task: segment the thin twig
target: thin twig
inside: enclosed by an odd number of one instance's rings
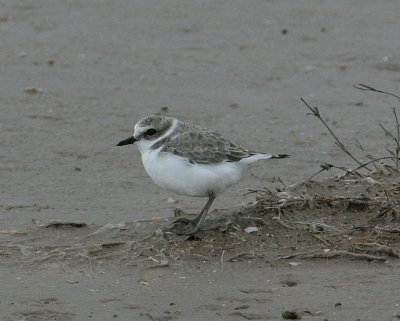
[[[382,261],[386,261],[387,259],[386,257],[380,256],[371,255],[367,254],[355,253],[342,250],[338,250],[338,251],[323,252],[317,253],[310,255],[302,256],[301,258],[305,259],[322,258],[333,258],[342,256],[346,256],[351,257],[357,259],[365,259],[369,261],[375,260]]]
[[[243,196],[247,196],[247,195],[255,193],[259,193],[261,191],[257,190],[247,189],[249,191],[245,193],[244,192]]]
[[[362,164],[356,168],[351,171],[354,172],[364,167],[366,168],[366,166],[372,163],[380,160],[389,159],[396,159],[398,162],[399,158],[400,157],[386,156],[388,157],[383,157],[374,159],[366,163]]]
[[[381,228],[377,226],[373,229],[377,229],[376,230],[385,232],[389,233],[393,233],[400,234],[400,228]]]
[[[324,162],[325,163],[320,164],[321,170],[320,170],[311,176],[308,180],[309,181],[317,175],[324,171],[327,171],[333,168],[339,169],[345,172],[346,174],[355,172],[355,170],[353,170],[353,171],[340,166],[338,166]],[[359,175],[362,177],[363,177],[362,175],[358,173],[353,173]]]
[[[400,145],[400,129],[399,120],[397,116],[396,110],[393,106],[392,112],[393,111],[395,117],[397,133],[397,139],[395,139],[397,147],[396,148],[396,155],[398,158],[396,162],[396,168],[398,171],[399,167],[399,163]]]
[[[322,117],[319,112],[318,107],[312,107],[302,98],[300,98],[301,100],[312,113],[309,115],[312,115],[318,118],[324,125],[335,139],[335,144],[344,152],[348,155],[356,162],[360,165],[362,165],[362,163],[355,157],[351,154],[345,146],[339,139],[325,121]],[[367,167],[366,168],[369,170]]]
[[[380,123],[379,124],[380,127],[384,130],[385,134],[389,136],[395,141],[396,145],[395,153],[390,152],[390,154],[394,155],[394,153],[397,157],[396,162],[396,170],[399,170],[400,160],[399,158],[400,154],[400,126],[398,117],[395,108],[392,109],[395,118],[396,124],[396,133],[397,133],[396,137],[389,131]],[[398,101],[400,101],[400,96],[397,95],[393,93],[380,90],[374,88],[370,86],[363,84],[357,84],[359,85],[354,85],[354,88],[365,91],[370,91],[380,93],[391,96],[397,98]]]
[[[306,180],[308,181],[311,181],[313,178],[322,172],[327,170],[329,170],[321,166],[322,167],[319,171],[315,173],[310,177]]]
[[[358,139],[354,138],[355,142],[355,146],[359,148],[360,150],[365,151],[364,147],[362,145]]]
[[[390,208],[382,209],[381,210],[381,211],[377,216],[376,218],[378,219],[382,219],[383,218],[390,212],[395,209],[398,205],[399,204],[393,204],[395,205],[388,207]]]
[[[250,255],[254,258],[255,255],[254,251],[249,251],[251,252],[242,252],[235,255],[234,255],[227,260],[227,262],[233,262],[241,257],[245,256]]]
[[[370,261],[375,260],[381,261],[385,261],[388,259],[385,257],[366,254],[357,253],[341,250],[334,251],[324,252],[317,251],[309,252],[303,252],[282,257],[279,257],[277,260],[292,258],[297,257],[303,259],[310,259],[321,258],[326,259],[338,257],[345,256],[351,257],[357,259],[365,259]]]
[[[400,101],[400,97],[393,93],[379,90],[364,84],[359,84],[357,85],[353,85],[354,88],[365,91],[369,91],[381,93],[392,96],[396,98]]]
[[[306,254],[311,254],[316,252],[314,251],[304,251],[306,252],[302,252],[290,254],[285,256],[281,256],[275,259],[276,260],[278,261],[279,260],[289,259],[305,255]]]
[[[186,254],[185,257],[193,259],[204,260],[202,261],[207,261],[210,259],[205,256],[200,254],[190,253],[188,254]]]
[[[328,246],[332,243],[322,237],[314,233],[311,233],[312,236],[323,243]]]
[[[397,140],[399,143],[400,139],[400,128],[399,121],[397,115],[396,110],[393,106],[392,112],[393,111],[395,117],[397,128]]]
[[[281,177],[278,176],[278,181],[284,186],[285,190],[287,187],[286,185],[281,178]]]
[[[380,123],[378,123],[381,128],[382,128],[386,135],[390,137],[394,140],[396,141],[396,139],[392,133],[388,130],[379,122]]]
[[[399,141],[400,143],[400,127],[398,117],[396,111],[397,110],[393,107],[392,111],[393,111],[395,118],[397,130],[397,140],[398,146],[400,149]]]

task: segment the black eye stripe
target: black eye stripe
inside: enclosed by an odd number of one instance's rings
[[[156,132],[156,130],[152,128],[150,129],[148,129],[145,133],[146,135],[151,136],[155,134]]]

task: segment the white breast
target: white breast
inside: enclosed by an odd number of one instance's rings
[[[238,163],[230,162],[215,165],[201,164],[193,164],[184,158],[167,153],[160,153],[160,149],[156,150],[149,149],[142,152],[142,162],[148,174],[159,187],[167,189],[176,193],[190,196],[203,197],[207,197],[210,190],[216,194],[220,193],[233,184],[239,182],[242,176],[242,165]]]

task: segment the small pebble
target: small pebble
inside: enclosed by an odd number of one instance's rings
[[[174,204],[179,203],[179,201],[171,197],[170,196],[167,200],[167,203],[173,203]]]
[[[248,227],[243,230],[247,233],[253,233],[258,231],[258,228],[256,227]]]
[[[39,94],[43,92],[43,89],[41,88],[33,87],[27,86],[29,87],[25,87],[25,92],[32,94]]]
[[[282,313],[282,317],[287,320],[296,320],[301,319],[301,316],[295,311],[285,311]]]
[[[286,281],[282,281],[281,284],[285,286],[292,287],[297,286],[298,284],[298,282],[297,281],[289,280],[284,280]]]

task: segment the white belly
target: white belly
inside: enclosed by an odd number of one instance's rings
[[[164,153],[160,154],[159,150],[147,150],[142,153],[142,162],[148,174],[159,187],[164,188],[179,194],[200,197],[207,197],[210,190],[216,194],[223,192],[229,186],[240,181],[242,172],[242,167],[240,164],[231,162],[214,165],[200,164],[192,164],[184,158],[169,154]]]

